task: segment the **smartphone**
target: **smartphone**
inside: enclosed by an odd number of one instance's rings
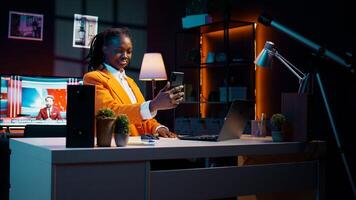
[[[176,86],[183,85],[184,75],[184,73],[182,72],[171,72],[170,80],[171,86],[171,88],[178,87]]]

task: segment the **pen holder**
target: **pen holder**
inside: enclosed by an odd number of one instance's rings
[[[260,121],[262,120],[251,120],[251,135],[257,137],[265,137],[267,134],[267,122],[266,120]]]

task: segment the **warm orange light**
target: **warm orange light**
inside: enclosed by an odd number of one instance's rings
[[[220,48],[216,46],[221,44],[220,49],[224,49],[223,44],[221,41],[224,37],[224,30],[220,30],[218,31],[210,32],[202,34],[201,41],[200,39],[201,45],[201,63],[206,63],[207,56],[209,52],[217,53],[216,50]],[[200,97],[201,101],[205,102],[208,101],[209,94],[213,89],[217,89],[212,84],[212,79],[217,75],[212,73],[214,71],[204,67],[200,69],[200,87],[201,85]],[[251,36],[251,26],[245,26],[241,27],[229,28],[229,37],[230,41],[239,40],[246,38],[246,39]],[[200,103],[200,114],[202,118],[207,117],[207,103]]]
[[[269,69],[258,67],[254,69],[256,69],[255,79],[256,91],[256,118],[260,118],[263,112],[264,114],[265,112],[265,116],[270,117],[272,113],[272,104],[271,100],[270,95],[273,94],[270,81],[271,79],[271,74]],[[256,25],[256,53],[260,52],[263,48],[266,40],[270,37],[269,33],[266,27],[260,25]]]
[[[200,95],[201,99],[204,103],[200,103],[200,112],[201,118],[206,118],[207,116],[207,103],[209,95],[210,91],[212,90],[211,81],[209,81],[209,73],[208,68],[205,67],[200,69],[201,88]],[[218,31],[216,31],[202,34],[201,41],[201,63],[206,63],[207,54],[210,52],[214,52],[216,51],[212,48],[215,46],[211,45],[211,41],[217,40],[221,40],[222,37],[223,39],[224,31],[222,30]]]

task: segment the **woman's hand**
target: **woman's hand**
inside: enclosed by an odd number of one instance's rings
[[[167,82],[166,86],[162,89],[160,91],[157,95],[150,103],[150,111],[153,112],[160,110],[166,110],[170,109],[175,108],[183,101],[184,97],[184,92],[182,92],[183,86],[183,85],[175,87],[171,89],[168,88],[170,88],[170,84],[171,83]]]
[[[157,134],[162,137],[167,138],[175,138],[176,136],[176,134],[172,132],[170,132],[167,128],[163,127],[161,127],[157,129]]]

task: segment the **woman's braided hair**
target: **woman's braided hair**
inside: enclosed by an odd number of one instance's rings
[[[103,63],[105,58],[104,57],[103,47],[106,45],[114,38],[122,36],[126,36],[130,38],[131,40],[131,34],[128,28],[124,27],[122,28],[111,28],[107,29],[102,32],[98,33],[92,40],[90,44],[90,49],[87,58],[89,61],[89,71],[95,70],[101,67],[102,63]]]

